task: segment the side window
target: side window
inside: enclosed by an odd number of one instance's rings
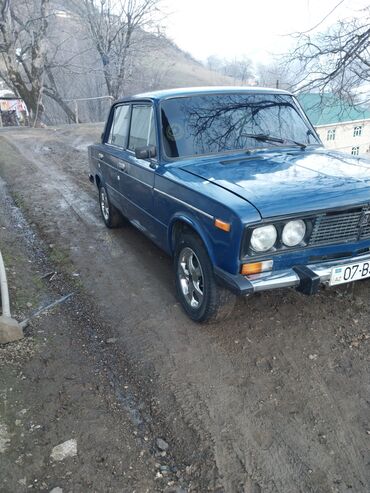
[[[113,118],[108,140],[108,143],[117,146],[125,148],[126,146],[130,115],[130,105],[121,105],[115,107]]]
[[[141,147],[149,145],[156,145],[154,112],[152,106],[146,105],[133,106],[132,113],[131,124],[128,148],[133,151],[138,147]]]

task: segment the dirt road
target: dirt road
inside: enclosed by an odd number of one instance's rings
[[[0,492],[5,493],[43,492],[111,492],[124,491],[149,493],[162,491],[170,484],[180,484],[178,478],[166,469],[166,477],[157,475],[165,465],[171,464],[171,455],[161,456],[139,410],[139,402],[135,397],[135,388],[125,369],[120,376],[124,392],[120,392],[121,404],[117,398],[113,377],[110,371],[113,341],[108,336],[110,331],[92,319],[93,310],[82,304],[77,282],[70,283],[61,272],[56,272],[53,265],[44,254],[42,242],[29,227],[26,221],[11,199],[0,177],[0,248],[7,266],[13,314],[19,320],[23,320],[43,306],[48,306],[68,293],[74,295],[65,302],[31,319],[24,340],[0,347]],[[54,447],[69,440],[76,440],[76,455],[56,462],[51,456]],[[129,418],[135,412],[136,422]]]
[[[99,216],[95,189],[88,183],[86,146],[99,138],[101,127],[80,125],[43,130],[35,129],[4,130],[0,135],[0,173],[28,219],[51,247],[49,254],[66,273],[77,272],[84,292],[92,301],[99,317],[113,330],[126,363],[135,374],[154,427],[159,422],[178,462],[189,465],[187,470],[196,491],[215,491],[256,493],[339,492],[368,492],[370,487],[369,466],[369,397],[368,348],[370,307],[369,303],[370,283],[365,281],[352,286],[322,291],[310,299],[293,291],[282,291],[240,300],[228,324],[213,326],[197,326],[186,318],[175,298],[170,259],[131,226],[115,231],[106,230]],[[118,359],[112,371],[118,380],[123,370]]]

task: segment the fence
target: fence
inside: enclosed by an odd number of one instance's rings
[[[101,121],[105,120],[108,110],[110,106],[114,99],[112,96],[100,96],[98,97],[81,98],[67,99],[63,100],[67,103],[72,103],[72,108],[75,114],[75,119],[76,123],[83,121],[88,122],[97,121]],[[108,104],[104,104],[105,100]]]
[[[74,115],[75,123],[86,122],[98,122],[105,121],[108,111],[114,98],[111,96],[98,96],[96,97],[65,99],[64,102],[68,104]],[[29,113],[25,104],[21,98],[13,97],[0,97],[0,127],[15,126],[26,126],[30,125]],[[47,124],[56,124],[65,122],[65,115],[61,109],[56,105],[51,108],[49,104],[47,108],[46,121]]]

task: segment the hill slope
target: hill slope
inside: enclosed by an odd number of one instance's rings
[[[144,32],[144,44],[150,48],[140,56],[137,61],[137,73],[134,74],[127,87],[128,92],[133,93],[140,91],[161,89],[173,87],[206,86],[207,85],[234,85],[236,81],[232,78],[210,70],[178,47],[171,40],[164,36],[155,36]]]

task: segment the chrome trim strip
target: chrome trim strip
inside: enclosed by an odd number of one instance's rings
[[[125,150],[125,147],[121,146],[120,146],[106,142],[105,141],[103,145],[105,145],[109,147],[111,147],[118,150],[123,151]]]
[[[297,273],[292,269],[283,270],[274,272],[267,274],[263,274],[259,277],[251,278],[246,277],[251,283],[255,292],[281,288],[296,287],[300,284],[300,279]],[[338,260],[320,263],[321,264],[308,264],[307,267],[320,277],[320,283],[328,283],[331,275],[331,269],[336,266],[343,265],[352,264],[357,262],[370,261],[370,254],[354,257],[350,257]]]
[[[127,170],[127,167],[124,171],[119,165],[116,166],[99,159],[96,160],[107,166],[116,172],[123,173],[125,177],[126,176],[131,178],[146,186],[153,189],[153,185],[145,182],[134,176],[130,174]],[[116,158],[118,160],[131,166],[131,163],[122,159]],[[145,170],[151,172],[153,174],[154,170],[145,168]]]
[[[121,170],[125,175],[126,176],[133,179],[146,186],[150,188],[153,188],[153,184],[149,184],[130,174],[126,171],[123,171]]]
[[[214,219],[214,216],[211,215],[195,207],[184,201],[166,193],[158,189],[154,188],[154,191],[159,193],[178,202],[187,207],[201,214],[202,214],[212,220]]]
[[[114,188],[114,187],[107,183],[105,183],[105,186],[109,188],[113,191],[121,195],[125,198],[127,198],[124,195],[119,192],[120,191]]]

